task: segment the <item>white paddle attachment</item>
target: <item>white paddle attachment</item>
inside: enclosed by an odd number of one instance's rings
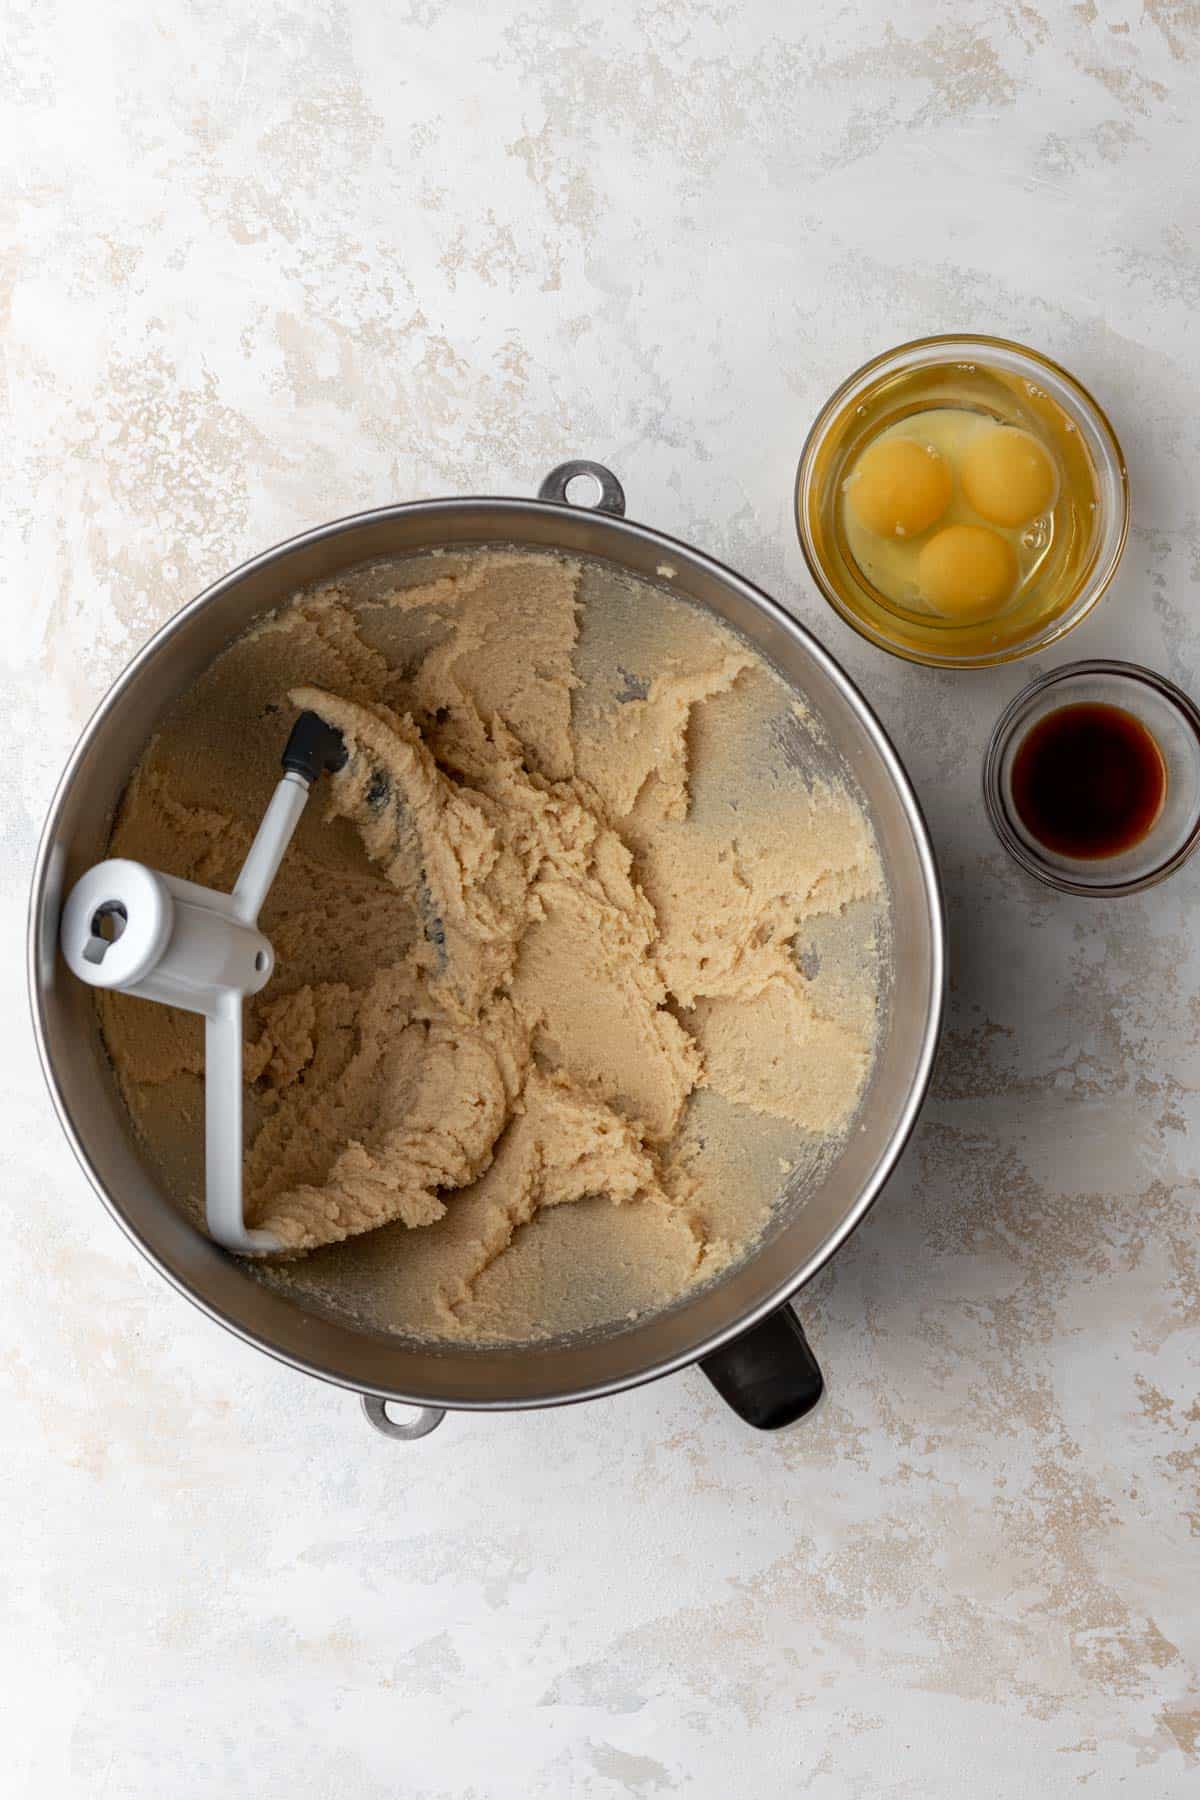
[[[205,1018],[205,1203],[208,1234],[225,1248],[242,1253],[268,1254],[283,1247],[271,1233],[246,1228],[243,1201],[243,1000],[264,988],[274,969],[273,947],[257,928],[257,919],[319,774],[343,766],[347,754],[340,734],[312,713],[301,714],[283,756],[283,773],[230,895],[125,859],[111,859],[88,870],[74,886],[63,909],[59,940],[66,965],[83,982],[200,1014]]]

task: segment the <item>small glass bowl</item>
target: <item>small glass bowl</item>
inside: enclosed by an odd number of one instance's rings
[[[910,661],[940,667],[964,668],[997,665],[1044,649],[1078,624],[1095,606],[1114,576],[1129,528],[1129,491],[1124,456],[1108,418],[1087,390],[1060,366],[1037,352],[1004,339],[948,334],[908,342],[871,360],[847,379],[822,408],[805,442],[798,467],[795,499],[798,535],[808,567],[823,596],[849,625],[877,646]],[[1048,610],[983,623],[915,616],[895,608],[862,577],[844,545],[836,513],[844,477],[861,447],[862,419],[881,398],[919,372],[945,368],[948,404],[955,404],[953,382],[993,378],[1020,395],[1030,418],[1051,408],[1066,416],[1066,430],[1078,432],[1095,484],[1095,522],[1074,582]],[[920,408],[904,405],[897,417]],[[988,409],[968,399],[956,402]]]
[[[1200,841],[1200,708],[1170,681],[1146,668],[1122,662],[1097,660],[1070,664],[1036,680],[1018,694],[995,725],[985,758],[983,782],[986,811],[1003,846],[1022,868],[1046,884],[1066,893],[1107,898],[1138,892],[1166,879],[1190,857]],[[1032,728],[1049,713],[1079,703],[1118,706],[1136,717],[1156,740],[1166,765],[1166,794],[1160,815],[1145,837],[1125,851],[1105,858],[1077,859],[1054,852],[1030,835],[1021,822],[1012,801],[1012,770],[1018,751]]]

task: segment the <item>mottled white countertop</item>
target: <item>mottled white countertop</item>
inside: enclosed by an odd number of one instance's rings
[[[1092,1795],[1174,1800],[1200,1788],[1200,1270],[1196,1261],[1200,861],[1158,892],[1108,905],[1054,898],[1020,879],[993,843],[977,797],[980,754],[997,711],[1043,662],[960,678],[903,667],[862,645],[820,604],[802,567],[789,506],[796,453],[818,403],[868,353],[937,328],[1008,333],[1056,355],[1100,394],[1127,448],[1135,530],[1111,596],[1055,657],[1130,655],[1200,688],[1200,236],[1200,10],[1168,0],[1096,5],[581,0],[106,4],[14,1],[3,34],[16,95],[0,118],[9,183],[3,285],[10,422],[3,439],[6,1017],[0,1300],[0,1696],[6,1796],[72,1800],[286,1794],[310,1800],[808,1794],[824,1800]],[[776,594],[850,667],[893,732],[929,810],[949,890],[954,996],[940,1075],[917,1136],[883,1202],[801,1302],[831,1392],[808,1424],[772,1440],[741,1428],[695,1371],[612,1401],[550,1414],[453,1419],[421,1446],[372,1436],[349,1397],[283,1369],[216,1329],[151,1273],[103,1212],[67,1151],[34,1065],[19,964],[28,866],[55,776],[90,709],[136,648],[186,598],[246,555],[319,520],[397,498],[531,490],[552,462],[581,453],[617,469],[634,514],[717,553]]]

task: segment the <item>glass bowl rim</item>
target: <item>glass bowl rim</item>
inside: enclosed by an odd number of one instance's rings
[[[806,436],[798,462],[793,493],[793,511],[800,545],[808,570],[827,604],[864,640],[909,663],[936,668],[967,670],[994,667],[1046,650],[1090,615],[1112,582],[1124,553],[1130,529],[1131,505],[1128,471],[1123,449],[1108,415],[1086,386],[1054,359],[1014,340],[988,334],[942,333],[909,340],[873,356],[848,375],[821,406]],[[1073,605],[1050,622],[1040,635],[993,653],[959,657],[899,645],[861,619],[847,606],[826,576],[809,532],[806,508],[802,504],[809,467],[831,421],[855,387],[888,364],[927,348],[981,346],[1013,353],[1053,373],[1094,416],[1093,423],[1111,451],[1120,486],[1121,512],[1117,537],[1104,566],[1093,571]]]
[[[1057,667],[1026,684],[1004,709],[993,728],[984,757],[982,776],[985,810],[998,840],[1015,862],[1030,875],[1055,890],[1082,897],[1110,899],[1144,891],[1163,882],[1188,860],[1200,844],[1200,804],[1195,810],[1189,830],[1179,847],[1147,873],[1128,880],[1081,882],[1041,861],[1027,843],[1011,828],[1001,795],[1000,775],[1004,754],[1017,722],[1035,698],[1059,684],[1090,676],[1114,675],[1153,688],[1182,719],[1200,746],[1200,706],[1169,678],[1140,664],[1114,659],[1086,659]]]

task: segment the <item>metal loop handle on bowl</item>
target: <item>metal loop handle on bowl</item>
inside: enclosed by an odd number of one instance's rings
[[[626,509],[625,495],[621,483],[611,471],[597,462],[579,459],[565,462],[551,470],[539,487],[538,496],[541,500],[599,511],[622,518]],[[583,500],[577,495],[573,498],[568,491],[570,485],[581,479],[595,483],[599,490],[596,499]]]
[[[361,1396],[362,1408],[369,1423],[382,1434],[394,1440],[409,1442],[425,1437],[441,1424],[446,1415],[446,1409],[434,1407],[416,1407],[412,1409],[414,1416],[406,1420],[395,1420],[387,1411],[388,1402],[376,1396],[365,1394]]]

